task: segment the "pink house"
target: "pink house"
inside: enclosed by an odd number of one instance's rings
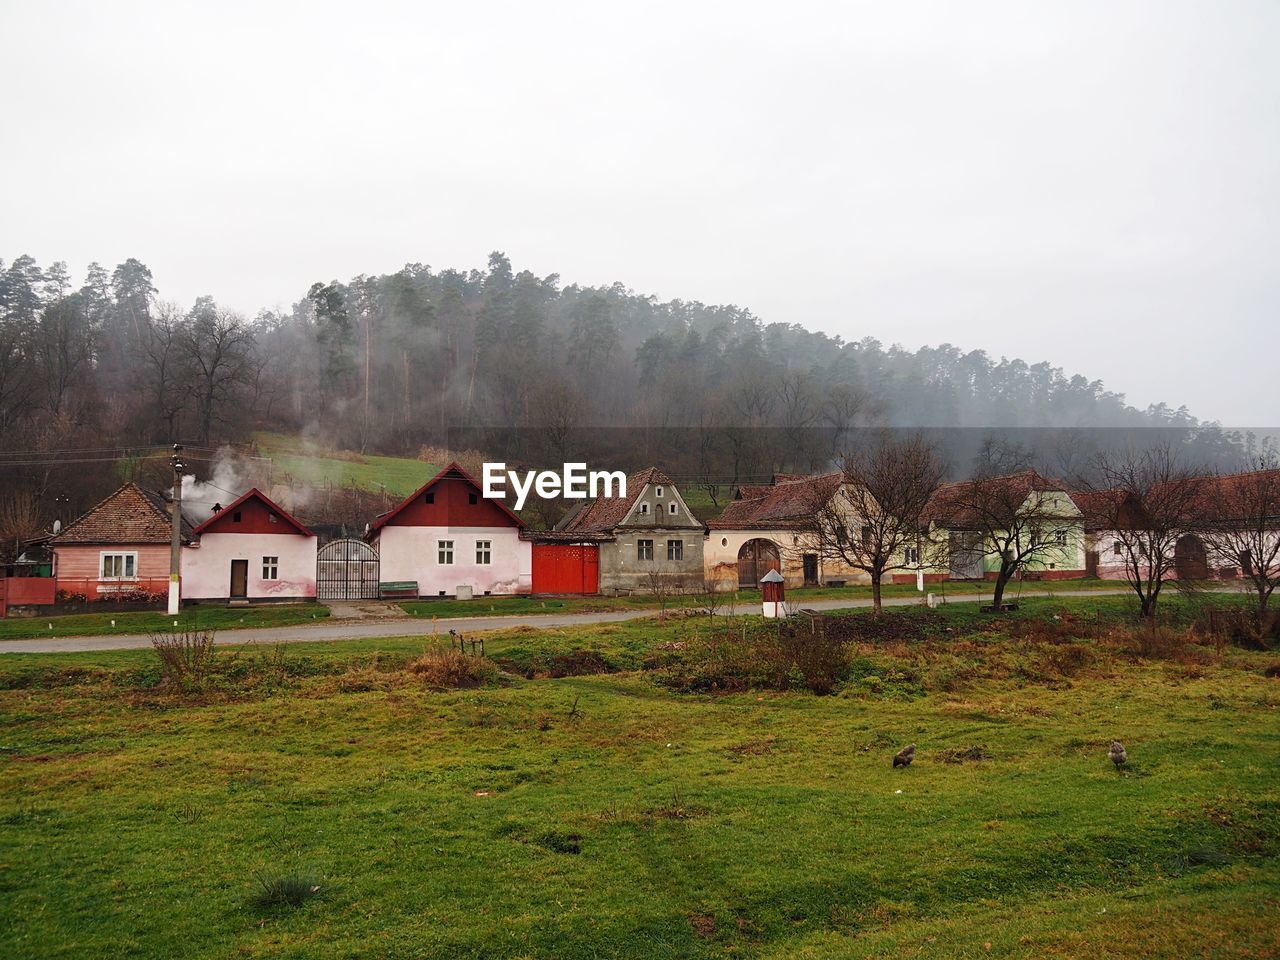
[[[530,593],[532,578],[532,544],[521,536],[525,523],[499,500],[484,498],[479,484],[456,463],[452,463],[390,512],[376,518],[366,539],[379,552],[381,580],[414,584],[418,596],[496,595]]]
[[[169,576],[171,521],[168,505],[161,494],[144,490],[136,483],[128,482],[50,539],[59,600],[85,600],[136,601],[159,599],[167,593]],[[193,527],[183,518],[182,537],[184,543],[190,542]]]
[[[182,549],[182,598],[186,600],[312,600],[316,598],[317,536],[255,487],[193,529],[191,542]]]

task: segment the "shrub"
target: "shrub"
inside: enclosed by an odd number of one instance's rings
[[[419,657],[408,664],[409,671],[434,686],[458,688],[474,688],[496,681],[499,674],[498,666],[486,657],[467,654],[457,650],[437,647],[428,649]]]
[[[150,637],[152,646],[159,658],[163,680],[166,684],[179,689],[197,689],[203,685],[207,678],[215,655],[213,631],[200,630],[187,628],[152,633]]]
[[[317,880],[306,874],[291,874],[279,876],[258,875],[257,887],[252,897],[253,905],[262,908],[269,908],[281,906],[297,907],[320,892],[320,886]]]
[[[682,656],[674,660],[659,680],[675,688],[688,691],[724,691],[743,690],[755,687],[781,690],[806,689],[821,695],[829,694],[849,673],[849,645],[843,637],[826,629],[825,621],[805,621],[747,626],[714,631],[710,636],[689,640]]]

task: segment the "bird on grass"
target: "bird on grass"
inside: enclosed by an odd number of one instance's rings
[[[912,763],[915,753],[915,744],[913,743],[905,747],[894,756],[893,763],[894,768],[901,766],[908,766]]]
[[[1113,739],[1110,744],[1109,757],[1118,771],[1127,761],[1127,754],[1123,745],[1117,740]]]

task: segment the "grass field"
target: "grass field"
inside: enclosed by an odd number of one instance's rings
[[[486,652],[509,670],[502,684],[467,690],[432,689],[404,667],[427,643],[422,637],[222,652],[217,674],[199,693],[166,693],[150,651],[0,657],[0,908],[4,954],[25,957],[450,957],[1275,956],[1280,944],[1273,919],[1280,902],[1280,685],[1263,675],[1274,655],[1193,645],[1144,656],[1110,630],[1133,606],[1108,597],[1029,600],[1015,616],[983,618],[973,605],[855,616],[851,671],[832,697],[759,688],[711,696],[675,692],[663,668],[710,629],[706,617],[672,617],[557,631],[509,630],[486,635]],[[300,887],[301,906],[256,904],[260,883],[293,876]],[[1112,735],[1129,747],[1130,769],[1118,775],[1105,756]],[[913,740],[919,752],[912,768],[891,770],[892,753]],[[1169,616],[1189,622],[1195,607],[1175,602]],[[554,677],[557,666],[592,673]]]
[[[281,481],[287,475],[300,482],[313,486],[328,484],[339,486],[354,485],[369,492],[381,493],[383,484],[392,497],[403,498],[412,493],[438,472],[442,465],[435,465],[414,459],[361,454],[345,451],[326,451],[307,444],[301,438],[272,433],[260,432],[253,435],[261,455],[273,459],[274,480]]]
[[[176,619],[180,627],[220,630],[280,626],[305,623],[330,616],[328,608],[319,603],[265,605],[235,608],[220,606],[189,607],[175,618],[160,611],[134,611],[0,619],[0,640],[45,637],[51,638],[76,636],[142,634],[171,629]]]

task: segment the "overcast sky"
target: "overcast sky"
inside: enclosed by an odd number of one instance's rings
[[[767,321],[791,321],[856,340],[868,335],[910,347],[941,342],[1052,363],[1103,381],[1139,406],[1160,400],[1230,424],[1276,426],[1280,361],[1280,2],[1229,2],[710,4],[401,3],[0,3],[5,122],[0,258],[66,259],[78,277],[91,259],[110,266],[132,255],[151,266],[163,297],[187,302],[204,293],[247,313],[296,301],[313,281],[392,271],[408,261],[469,269],[500,248],[517,267],[583,284],[621,282],[660,297],[743,304]]]

